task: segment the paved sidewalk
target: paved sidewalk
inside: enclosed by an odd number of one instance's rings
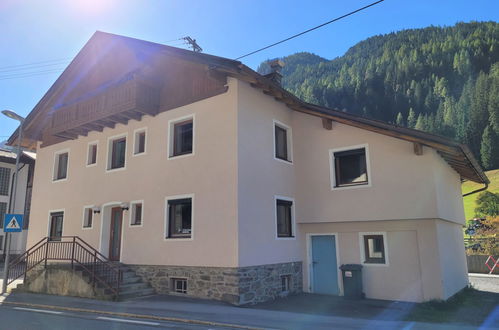
[[[379,308],[377,316],[370,318],[358,318],[312,314],[261,309],[257,306],[253,308],[236,307],[220,302],[201,300],[182,297],[159,295],[119,302],[110,302],[79,298],[23,293],[14,293],[3,298],[4,302],[17,304],[22,303],[33,305],[58,306],[62,308],[70,307],[85,310],[89,310],[122,313],[127,313],[184,319],[189,320],[212,321],[220,323],[234,324],[267,329],[330,329],[334,328],[349,329],[463,329],[476,329],[474,327],[452,324],[434,324],[398,321],[396,317],[391,320],[387,315],[392,313],[392,308]],[[399,316],[403,315],[403,310],[398,309],[394,312]]]
[[[492,275],[486,274],[470,273],[469,276],[470,284],[476,289],[482,291],[486,291],[490,292],[499,293],[499,275],[491,274]]]

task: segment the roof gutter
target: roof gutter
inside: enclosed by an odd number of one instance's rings
[[[485,190],[488,189],[489,183],[484,183],[484,187],[478,189],[462,195],[462,197],[464,197],[480,192]]]

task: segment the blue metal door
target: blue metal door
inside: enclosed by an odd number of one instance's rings
[[[337,295],[339,294],[338,281],[338,270],[336,254],[335,236],[331,235],[320,235],[311,237],[312,252],[312,256],[313,292],[316,293]]]

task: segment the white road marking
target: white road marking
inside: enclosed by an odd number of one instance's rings
[[[43,313],[54,314],[61,314],[64,312],[54,311],[45,310],[37,309],[26,308],[18,307],[13,307],[13,309],[20,310],[35,312]]]
[[[161,323],[143,321],[139,321],[124,319],[115,318],[103,317],[97,317],[97,319],[112,321],[127,323],[131,323],[138,324],[154,326],[159,326],[160,324]]]

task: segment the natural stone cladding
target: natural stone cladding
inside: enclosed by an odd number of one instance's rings
[[[275,299],[279,297],[302,292],[302,262],[284,263],[232,268],[224,267],[165,266],[161,265],[127,265],[152,286],[159,294],[172,294],[176,292],[171,287],[173,278],[187,279],[187,296],[225,301],[235,305],[253,304]],[[289,291],[283,291],[282,276],[289,276]]]

